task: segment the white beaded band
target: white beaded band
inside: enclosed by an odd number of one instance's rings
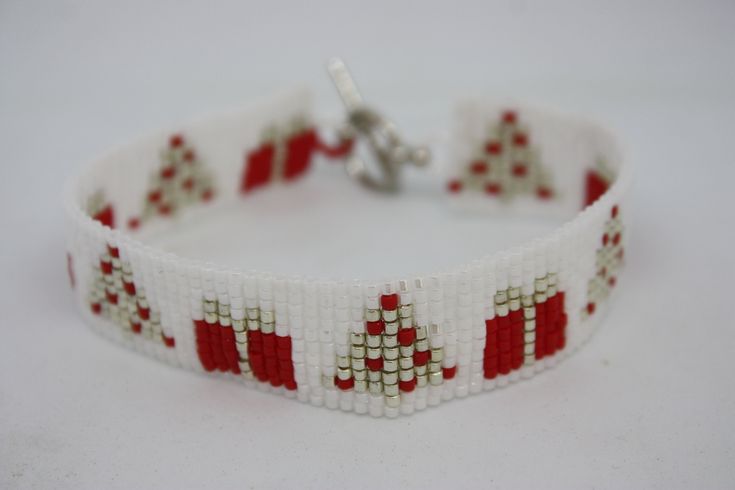
[[[350,156],[354,142],[348,136],[331,144],[323,142],[310,117],[310,97],[298,90],[252,109],[152,136],[103,158],[70,185],[66,197],[68,265],[74,293],[85,320],[102,335],[173,365],[230,378],[318,406],[393,417],[526,378],[554,364],[588,339],[617,286],[627,235],[628,209],[626,195],[631,178],[610,135],[593,124],[532,109],[476,101],[461,107],[454,142],[453,169],[445,186],[452,201],[461,207],[521,216],[533,213],[577,216],[546,236],[441,273],[376,282],[356,281],[349,283],[310,280],[215,267],[144,245],[146,233],[186,226],[188,215],[204,216],[222,202],[233,201],[279,181],[297,181],[318,157],[338,159]]]

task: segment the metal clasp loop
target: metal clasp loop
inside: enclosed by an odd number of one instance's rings
[[[369,173],[363,159],[355,151],[349,158],[347,164],[348,174],[368,188],[381,192],[394,193],[400,189],[400,181],[401,165],[411,163],[418,166],[425,166],[429,161],[431,152],[425,147],[407,145],[400,136],[395,125],[389,120],[365,105],[352,77],[343,61],[335,58],[328,63],[327,69],[348,112],[346,129],[354,135],[363,137],[369,146],[372,154],[382,172],[382,179]]]

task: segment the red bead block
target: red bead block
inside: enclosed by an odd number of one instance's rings
[[[142,324],[139,322],[135,322],[131,320],[130,323],[131,328],[132,332],[136,334],[140,334],[142,331]]]
[[[488,154],[495,155],[499,155],[502,151],[502,144],[496,141],[492,141],[486,144],[486,151]]]
[[[418,366],[426,365],[428,363],[429,359],[430,352],[428,351],[415,351],[414,354],[413,358],[414,360],[414,364]]]
[[[416,380],[414,377],[412,380],[408,381],[399,381],[399,390],[402,392],[413,392],[416,386]]]
[[[461,191],[463,187],[462,182],[456,179],[449,182],[448,181],[447,188],[448,192],[453,193],[457,193]]]
[[[260,147],[246,155],[244,170],[240,188],[241,193],[246,193],[258,187],[265,185],[271,180],[272,176],[273,163],[275,155],[275,146],[271,143],[263,143]]]
[[[443,378],[446,380],[452,379],[455,377],[457,370],[457,365],[449,367],[444,367],[443,370]]]
[[[100,260],[100,266],[101,272],[105,275],[113,274],[112,273],[113,269],[112,264],[112,262],[107,260]]]
[[[312,160],[312,156],[317,147],[317,136],[316,131],[312,128],[308,128],[290,137],[286,143],[286,154],[283,173],[284,179],[288,181],[296,178],[305,173],[308,169]]]
[[[139,317],[143,320],[148,320],[150,317],[150,308],[141,306],[141,304],[137,304],[137,309]]]
[[[336,387],[344,391],[346,391],[354,388],[354,378],[350,378],[346,380],[342,380],[335,376],[334,381]]]
[[[387,295],[381,295],[380,300],[382,310],[390,311],[398,309],[398,301],[399,299],[397,294],[389,294]]]
[[[174,348],[175,346],[175,340],[173,337],[169,337],[164,334],[162,334],[162,338],[165,346],[169,348]]]
[[[368,369],[372,371],[378,371],[382,370],[383,366],[383,359],[381,356],[380,358],[374,359],[368,358],[365,360],[367,368]]]
[[[507,124],[513,124],[516,122],[517,118],[517,114],[515,111],[509,110],[505,111],[502,115],[502,121]]]
[[[366,322],[366,329],[368,334],[373,335],[381,335],[384,331],[385,326],[382,320],[374,321],[374,322],[370,321]]]
[[[90,307],[92,312],[97,315],[100,315],[102,310],[102,307],[100,303],[91,303]]]
[[[123,286],[126,293],[131,296],[135,296],[136,294],[136,288],[134,283],[132,282],[127,282],[123,281]]]
[[[398,341],[401,346],[408,346],[412,345],[416,337],[416,333],[414,328],[407,328],[398,330]]]

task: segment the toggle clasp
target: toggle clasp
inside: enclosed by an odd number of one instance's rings
[[[355,152],[349,158],[346,166],[348,174],[370,189],[395,194],[400,188],[400,173],[402,164],[411,163],[418,166],[426,166],[431,158],[428,148],[421,146],[410,146],[403,142],[395,124],[364,104],[363,100],[344,62],[340,59],[334,58],[327,64],[327,69],[348,112],[346,126],[348,131],[365,139],[382,172],[382,179],[369,173],[363,159]]]

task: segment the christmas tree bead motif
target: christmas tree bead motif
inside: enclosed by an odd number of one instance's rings
[[[617,276],[623,263],[624,251],[622,240],[624,229],[619,213],[619,207],[615,204],[610,211],[610,217],[605,223],[603,233],[600,239],[600,244],[596,252],[595,261],[596,275],[588,281],[587,294],[587,302],[582,312],[583,318],[594,315],[599,304],[605,301],[617,283]]]
[[[93,273],[92,286],[89,293],[90,308],[93,314],[107,318],[120,327],[124,334],[137,334],[148,340],[162,343],[167,347],[171,348],[175,347],[175,339],[165,333],[160,321],[160,313],[149,306],[143,287],[136,286],[130,264],[121,260],[118,248],[109,244],[106,252],[100,256],[99,261],[93,265]]]
[[[461,175],[448,183],[447,190],[451,193],[457,194],[464,191],[473,191],[485,194],[489,197],[498,197],[504,200],[509,200],[520,195],[530,195],[540,200],[550,200],[555,194],[547,168],[541,163],[538,150],[532,146],[528,128],[522,124],[516,111],[508,110],[501,114],[500,119],[489,128],[486,140],[480,144],[473,158],[465,167]]]
[[[127,224],[129,229],[135,230],[156,216],[163,217],[173,216],[185,207],[213,200],[214,192],[212,173],[204,165],[193,147],[188,145],[183,135],[174,133],[169,139],[168,146],[161,151],[159,169],[151,175],[149,186],[144,198],[143,209],[140,215],[129,218]]]
[[[103,225],[113,228],[115,227],[115,215],[114,208],[111,203],[107,201],[103,191],[99,190],[90,196],[87,201],[87,213],[93,219],[100,222]]]

